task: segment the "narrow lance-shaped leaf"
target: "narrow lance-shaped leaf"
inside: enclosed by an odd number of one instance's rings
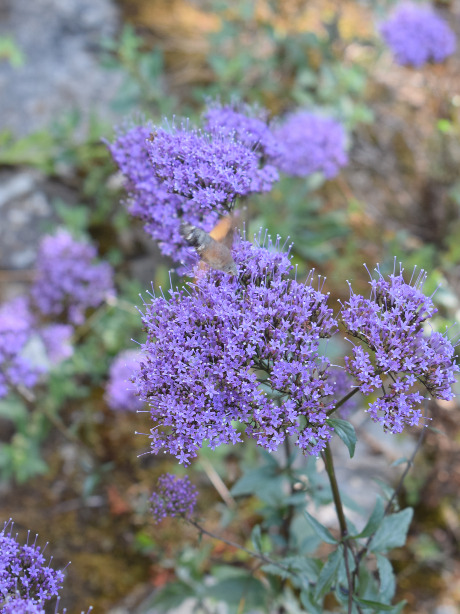
[[[325,527],[306,511],[304,513],[307,520],[311,525],[317,535],[325,542],[331,544],[338,544],[339,542],[332,535],[326,527]]]
[[[328,558],[328,559],[321,571],[318,580],[315,591],[315,597],[316,599],[323,596],[328,592],[335,581],[336,581],[340,564],[343,556],[343,547],[339,546]]]
[[[368,537],[374,533],[378,528],[384,516],[384,506],[382,498],[379,495],[376,500],[376,503],[372,513],[369,518],[367,523],[363,530],[358,534],[353,537],[357,538],[361,538]]]

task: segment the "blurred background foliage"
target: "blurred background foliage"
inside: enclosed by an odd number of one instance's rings
[[[294,261],[303,277],[311,267],[327,278],[327,288],[336,300],[349,295],[345,279],[353,280],[355,290],[366,291],[368,278],[362,264],[388,271],[400,260],[408,271],[416,265],[429,271],[428,294],[442,284],[436,295],[439,329],[459,318],[460,258],[460,137],[460,55],[453,56],[447,63],[417,70],[396,66],[376,34],[376,25],[395,2],[346,0],[257,0],[120,0],[124,25],[116,38],[100,40],[100,66],[121,76],[121,84],[110,109],[120,118],[145,116],[157,122],[177,114],[198,122],[206,100],[218,97],[224,102],[239,99],[266,107],[274,117],[300,107],[320,107],[344,123],[348,131],[350,164],[334,180],[283,178],[270,193],[246,202],[243,216],[249,236],[261,226],[293,242]],[[114,127],[102,116],[90,112],[87,122],[78,108],[66,110],[47,128],[17,139],[8,129],[0,133],[0,163],[2,170],[37,168],[46,182],[66,189],[53,200],[54,222],[97,242],[100,254],[116,268],[119,299],[96,310],[76,334],[74,355],[56,370],[34,399],[11,398],[0,403],[0,417],[3,430],[0,457],[4,517],[13,516],[20,528],[32,527],[52,542],[57,563],[73,559],[64,593],[75,611],[92,602],[96,612],[107,612],[116,604],[130,612],[148,611],[152,587],[164,587],[160,595],[167,612],[182,594],[202,600],[203,579],[212,573],[232,595],[235,568],[228,564],[236,553],[215,543],[192,548],[193,534],[168,521],[158,531],[146,521],[147,501],[159,473],[178,470],[173,462],[144,455],[147,438],[132,433],[150,429],[147,416],[115,414],[107,408],[102,395],[112,357],[143,335],[135,308],[149,284],[169,286],[169,263],[161,258],[137,221],[131,219],[124,206],[122,184],[102,138],[111,140]],[[434,424],[450,437],[431,432],[405,495],[417,510],[408,548],[394,555],[401,572],[399,597],[409,600],[408,611],[431,612],[445,595],[460,607],[459,521],[460,434],[456,403],[433,406]],[[210,510],[220,498],[210,463],[229,486],[241,475],[241,466],[256,467],[260,461],[251,444],[202,453],[194,478],[202,490],[201,510]],[[243,542],[250,539],[251,527],[262,518],[268,527],[279,516],[271,501],[243,499],[237,528],[231,526],[232,510],[221,503],[206,515],[209,524]],[[19,68],[27,60],[12,38],[0,38],[0,60]],[[437,2],[449,20],[455,2]],[[447,558],[442,579],[436,571],[442,553]],[[259,583],[249,593],[260,606]]]

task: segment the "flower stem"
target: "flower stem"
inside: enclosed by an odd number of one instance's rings
[[[289,569],[289,568],[282,564],[261,553],[250,550],[239,544],[230,540],[224,538],[209,531],[203,527],[197,522],[189,518],[185,518],[185,521],[195,527],[201,534],[218,540],[230,546],[243,551],[253,557],[258,559],[267,564],[274,565],[287,572],[295,575],[295,572]]]
[[[335,404],[333,408],[327,412],[327,416],[329,416],[332,414],[343,405],[353,396],[359,391],[359,388],[355,388],[352,390],[339,401]]]
[[[348,587],[348,614],[352,614],[353,605],[354,579],[350,571],[348,557],[348,550],[354,559],[354,554],[351,546],[348,540],[348,529],[342,503],[333,462],[333,456],[329,444],[327,444],[322,455],[332,492],[335,507],[339,523],[342,540],[344,547],[344,559],[346,571]]]

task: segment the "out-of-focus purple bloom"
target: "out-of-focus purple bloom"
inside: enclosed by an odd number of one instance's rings
[[[193,201],[169,192],[154,173],[149,154],[148,141],[155,128],[149,123],[144,125],[132,126],[119,131],[115,142],[108,145],[112,156],[125,178],[125,185],[129,198],[129,212],[144,221],[144,229],[159,245],[161,252],[176,262],[184,263],[185,267],[181,272],[188,270],[197,260],[196,254],[185,242],[179,231],[181,220],[210,232],[216,224],[220,215],[216,210],[199,208]]]
[[[259,161],[259,169],[253,180],[251,191],[258,192],[270,191],[273,185],[279,178],[277,169],[270,161],[279,154],[279,144],[268,125],[266,112],[246,105],[234,105],[222,106],[213,104],[208,107],[204,115],[204,126],[206,130],[213,133],[233,135],[247,147],[257,154]]]
[[[138,369],[143,356],[137,350],[127,350],[119,353],[111,365],[109,373],[109,380],[106,387],[105,398],[108,405],[112,410],[123,411],[137,411],[143,408],[144,404],[136,395],[134,386],[131,381],[134,375],[136,369]]]
[[[278,140],[279,154],[274,160],[280,170],[289,175],[300,176],[307,176],[320,171],[329,179],[338,174],[340,168],[346,164],[348,160],[345,148],[346,144],[346,137],[344,127],[335,120],[316,113],[305,111],[298,111],[287,116],[282,124],[275,131],[275,135]]]
[[[198,491],[187,476],[180,478],[171,474],[165,474],[159,477],[156,490],[150,499],[152,505],[151,510],[155,520],[157,523],[168,517],[175,517],[180,516],[189,518],[193,515],[198,496]]]
[[[341,317],[348,333],[361,342],[353,346],[352,357],[345,357],[347,372],[356,379],[363,394],[383,390],[383,395],[370,405],[368,411],[374,420],[382,423],[386,429],[394,433],[401,432],[405,424],[418,424],[422,412],[418,408],[423,398],[416,388],[416,384],[423,384],[435,398],[449,400],[454,397],[450,386],[456,381],[455,372],[460,371],[454,360],[454,348],[448,339],[436,331],[425,337],[423,323],[436,312],[431,299],[423,294],[422,290],[426,275],[422,271],[413,283],[407,284],[404,280],[402,273],[389,275],[387,281],[377,268],[378,277],[371,280],[371,299],[366,299],[360,295],[354,294],[350,287],[351,298],[343,306]]]
[[[249,194],[252,190],[253,181],[258,175],[258,158],[256,153],[237,140],[226,131],[207,133],[189,127],[187,123],[183,123],[178,127],[173,127],[170,131],[157,126],[151,136],[148,147],[155,175],[169,192],[190,200],[196,208],[196,212],[214,210],[221,214],[231,211],[237,198]]]
[[[32,334],[33,318],[28,307],[27,299],[23,297],[18,298],[4,304],[0,308],[0,399],[8,394],[10,386],[23,386],[27,388],[33,387],[37,382],[42,369],[34,364],[23,355],[24,349]]]
[[[86,310],[91,307],[95,308],[103,302],[106,296],[113,293],[113,271],[108,263],[96,262],[97,251],[95,247],[85,242],[76,241],[67,231],[61,231],[54,236],[45,236],[40,245],[37,260],[37,275],[31,291],[34,304],[43,315],[59,317],[73,324],[81,324],[84,319]]]
[[[455,51],[456,45],[455,35],[447,23],[434,12],[430,7],[408,2],[398,6],[388,20],[382,24],[380,31],[386,43],[392,51],[397,62],[402,65],[410,65],[419,67],[430,61],[441,62]]]
[[[18,536],[12,534],[13,526],[10,520],[4,524],[4,528],[0,532],[0,599],[1,613],[34,612],[41,613],[40,606],[53,597],[57,595],[62,586],[64,575],[63,571],[53,569],[46,561],[39,546],[36,545],[37,535],[33,543],[29,543],[29,533],[26,545],[21,545],[18,541]],[[12,609],[11,603],[16,604],[17,609]],[[31,609],[23,609],[30,605]]]
[[[42,327],[39,331],[39,334],[43,341],[45,346],[48,359],[52,365],[56,365],[72,356],[74,351],[71,340],[74,330],[71,325],[61,324],[53,324]]]
[[[356,383],[344,369],[337,367],[331,367],[329,373],[330,380],[333,390],[333,396],[335,401],[338,402],[356,388]],[[344,419],[351,415],[358,407],[358,401],[356,395],[352,395],[344,404],[340,406],[338,410],[340,417]]]
[[[337,325],[327,304],[327,295],[313,288],[311,281],[303,285],[290,277],[292,266],[287,254],[242,241],[232,251],[239,275],[233,276],[214,270],[203,272],[190,290],[172,291],[170,301],[160,296],[147,306],[143,321],[149,336],[142,352],[146,355],[134,380],[141,398],[150,405],[153,420],[165,428],[152,430],[151,441],[152,452],[167,450],[187,465],[206,440],[212,449],[224,443],[235,443],[241,440],[235,421],[247,426],[244,432],[269,451],[275,450],[287,435],[296,436],[298,446],[307,454],[318,455],[330,438],[332,429],[326,422],[326,412],[333,407],[333,402],[327,399],[333,392],[327,376],[328,360],[319,354],[319,339],[331,336]]]
[[[322,172],[327,178],[331,178],[338,174],[340,167],[344,166],[348,160],[346,152],[346,135],[343,126],[335,120],[318,114],[306,111],[298,111],[287,116],[282,124],[274,130],[274,134],[278,141],[279,147],[279,153],[273,160],[280,170],[288,175],[299,176],[307,176],[317,172]]]

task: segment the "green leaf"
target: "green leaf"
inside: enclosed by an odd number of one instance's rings
[[[53,206],[57,213],[60,219],[64,224],[67,227],[72,231],[81,234],[88,228],[89,212],[87,207],[75,205],[70,206],[69,204],[58,198],[53,200]]]
[[[334,552],[330,554],[327,561],[323,567],[319,576],[315,589],[315,598],[317,599],[325,595],[330,589],[337,578],[338,572],[343,556],[343,547],[339,546]]]
[[[394,596],[396,587],[394,574],[392,566],[388,559],[380,554],[376,554],[376,557],[380,582],[380,590],[379,592],[386,601],[391,601]]]
[[[335,418],[333,419],[329,419],[328,423],[332,425],[336,433],[339,437],[345,444],[349,450],[350,458],[354,457],[355,448],[357,440],[356,433],[354,428],[352,424],[347,421],[340,419]]]
[[[358,597],[353,597],[353,601],[359,605],[375,609],[373,611],[385,611],[394,612],[394,606],[386,604],[372,600],[363,599]]]
[[[293,573],[300,577],[302,584],[307,587],[316,583],[323,566],[322,560],[304,556],[294,556],[292,557],[286,557],[278,561],[283,565],[291,569]]]
[[[22,51],[11,36],[2,35],[0,38],[0,60],[4,59],[8,60],[13,68],[18,68],[24,65],[24,55]]]
[[[0,417],[8,419],[17,424],[23,421],[28,416],[28,412],[26,407],[22,400],[14,396],[10,396],[0,401]]]
[[[239,605],[244,599],[245,608],[259,607],[266,602],[268,595],[268,591],[260,581],[246,573],[242,573],[237,577],[225,579],[206,589],[206,595],[220,601],[229,604]]]
[[[326,527],[325,527],[306,511],[303,512],[307,520],[311,525],[317,535],[325,542],[331,544],[338,544],[339,542],[332,535]]]
[[[353,537],[358,538],[368,537],[374,533],[378,528],[384,516],[384,506],[382,498],[379,496],[377,496],[376,503],[373,511],[366,525],[362,531],[358,534]]]
[[[265,502],[272,504],[284,499],[283,484],[287,478],[279,474],[279,470],[277,466],[273,465],[265,465],[265,466],[245,472],[241,478],[234,484],[230,492],[233,496],[250,495],[255,495]]]
[[[155,595],[153,599],[153,603],[157,609],[158,609],[162,612],[169,612],[179,607],[186,599],[195,597],[195,593],[192,587],[183,582],[170,582]]]
[[[393,548],[403,546],[406,540],[407,532],[413,516],[413,508],[408,508],[400,512],[391,515],[384,518],[370,545],[371,552],[386,551]]]
[[[310,591],[303,590],[300,594],[300,599],[302,604],[306,611],[310,614],[323,614],[324,610],[322,603],[317,603]]]
[[[280,577],[281,579],[285,580],[290,578],[294,580],[295,576],[294,572],[288,571],[274,564],[264,564],[261,568],[265,573]]]
[[[453,126],[452,122],[446,119],[439,119],[437,123],[437,128],[440,132],[444,134],[448,134],[453,131]]]

